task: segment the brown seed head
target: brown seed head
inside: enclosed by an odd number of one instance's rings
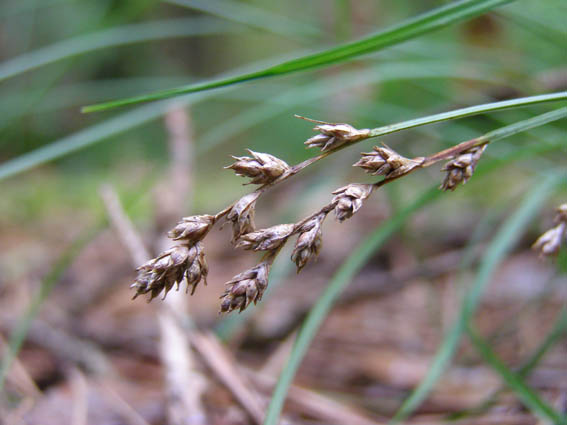
[[[440,189],[445,191],[449,190],[454,191],[457,186],[461,183],[465,183],[472,177],[475,168],[479,160],[487,145],[485,144],[480,146],[474,147],[462,153],[454,159],[446,163],[441,171],[446,171],[446,175]]]
[[[226,284],[225,291],[221,297],[221,313],[230,312],[234,310],[242,311],[252,302],[256,303],[261,300],[263,294],[268,285],[268,277],[270,265],[267,261],[263,261],[251,269],[237,275]]]
[[[183,240],[190,244],[200,241],[204,238],[214,223],[216,217],[209,215],[201,215],[197,216],[184,217],[167,235],[174,240]]]
[[[233,234],[232,243],[234,243],[243,235],[255,230],[254,220],[255,206],[256,201],[261,194],[258,192],[254,192],[244,196],[238,201],[235,204],[227,215],[227,220],[232,222],[232,226]]]
[[[244,249],[257,251],[272,250],[276,249],[283,244],[292,233],[295,227],[294,224],[280,224],[266,229],[262,229],[242,235],[238,241],[236,248],[244,248]]]
[[[206,277],[208,273],[208,269],[201,243],[197,242],[194,246],[178,245],[162,253],[157,257],[145,263],[137,269],[138,273],[137,279],[130,287],[137,289],[134,298],[142,294],[150,293],[150,301],[164,291],[163,299],[175,284],[177,291],[183,278],[187,278],[187,290],[191,285],[193,294],[198,284],[202,279],[206,285]]]
[[[558,254],[562,245],[567,245],[567,222],[563,221],[540,236],[532,246],[533,249],[539,251],[541,256],[553,256]]]
[[[296,244],[291,256],[291,260],[295,262],[297,267],[298,274],[304,266],[312,259],[317,257],[322,247],[322,232],[321,227],[326,214],[322,213],[303,224],[300,230],[300,233],[297,239]]]
[[[367,153],[362,153],[361,159],[353,166],[361,167],[367,172],[373,175],[383,175],[387,179],[397,177],[408,173],[412,170],[417,167],[423,162],[423,158],[409,159],[400,155],[386,146],[382,147],[375,146],[373,152]]]
[[[373,184],[351,184],[333,191],[334,196],[331,203],[335,204],[335,214],[337,219],[341,222],[353,216],[360,208],[364,200],[369,197],[373,189]]]
[[[247,150],[253,157],[238,157],[232,156],[237,161],[225,168],[234,170],[237,175],[252,178],[250,182],[252,184],[264,184],[269,183],[276,179],[289,169],[289,167],[287,163],[269,154],[255,152],[251,150]]]
[[[321,133],[312,137],[303,143],[309,148],[314,147],[319,147],[324,152],[338,147],[348,142],[353,142],[364,139],[370,136],[370,129],[363,129],[359,130],[347,124],[342,123],[340,124],[326,123],[315,126],[314,130]]]

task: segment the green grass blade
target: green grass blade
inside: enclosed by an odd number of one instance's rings
[[[567,106],[553,111],[533,117],[529,119],[523,120],[487,133],[478,138],[479,142],[493,142],[528,130],[567,117]]]
[[[459,316],[443,341],[432,362],[426,376],[420,384],[404,402],[390,423],[395,424],[406,419],[421,403],[427,396],[453,357],[462,335],[465,331],[467,325],[478,305],[483,293],[491,279],[497,267],[517,241],[522,231],[537,212],[554,189],[564,177],[558,174],[554,174],[544,179],[526,196],[518,209],[508,219],[497,233],[487,249],[482,259],[477,276],[472,286],[465,295],[461,305]]]
[[[217,145],[228,137],[233,137],[248,128],[273,118],[290,109],[323,98],[333,96],[340,92],[346,92],[350,89],[371,84],[389,82],[389,81],[448,78],[484,81],[490,81],[492,71],[488,68],[480,70],[478,69],[473,72],[464,71],[455,63],[446,63],[424,61],[406,62],[395,62],[371,67],[367,70],[346,72],[334,77],[328,77],[315,82],[311,82],[290,89],[279,95],[268,98],[269,102],[264,102],[252,108],[246,110],[220,123],[199,138],[197,149],[207,149],[211,146]]]
[[[524,362],[517,371],[518,376],[525,379],[537,365],[547,352],[563,335],[567,333],[567,309],[563,308],[553,327],[546,337]],[[484,401],[475,407],[448,415],[447,419],[453,421],[471,416],[476,416],[481,414],[494,406],[498,396],[502,391],[502,389],[498,389],[487,396]]]
[[[164,114],[172,105],[170,101],[164,101],[142,107],[122,114],[116,117],[70,135],[48,145],[19,156],[0,165],[0,180],[10,177],[39,165],[79,150],[140,125],[157,118]],[[182,99],[181,102],[187,104],[190,99]],[[194,98],[193,102],[201,98]]]
[[[507,109],[532,105],[548,102],[561,101],[567,101],[567,91],[538,95],[491,103],[478,105],[473,106],[433,115],[406,121],[376,128],[371,130],[371,137],[377,137],[408,129],[440,122],[468,117],[485,113],[499,111]],[[503,138],[508,136],[500,133],[490,135],[491,139],[495,137]]]
[[[557,341],[563,334],[567,334],[567,309],[563,308],[560,314],[560,316],[553,328],[542,343],[519,369],[518,374],[520,377],[525,378],[532,371],[547,352]]]
[[[4,80],[48,64],[96,50],[143,42],[174,38],[194,36],[202,36],[230,32],[234,32],[236,28],[216,19],[204,18],[182,18],[127,25],[100,31],[59,42],[25,54],[4,62],[0,64],[0,81]]]
[[[205,12],[217,17],[242,24],[278,35],[293,39],[303,38],[308,37],[312,38],[321,37],[322,33],[319,29],[304,23],[260,9],[244,2],[237,2],[229,0],[163,0],[164,2]]]
[[[54,160],[91,145],[99,142],[160,117],[171,107],[180,107],[190,105],[202,100],[218,95],[214,92],[207,92],[172,100],[166,100],[142,106],[122,114],[60,139],[50,144],[0,164],[0,181],[5,178],[10,177],[44,163]],[[237,87],[230,87],[229,91]]]
[[[363,267],[370,258],[386,241],[398,229],[416,212],[432,202],[443,193],[434,188],[426,192],[413,203],[386,221],[382,223],[373,231],[371,235],[362,242],[345,261],[333,277],[323,293],[308,314],[299,331],[293,349],[276,385],[268,408],[264,425],[277,425],[288,390],[299,366],[308,349],[311,342],[334,303],[340,294],[359,270]]]
[[[505,382],[534,414],[545,420],[549,420],[554,424],[560,425],[566,423],[564,418],[550,406],[539,397],[523,380],[519,375],[511,371],[477,332],[476,332],[469,323],[466,330],[470,340],[486,362],[498,373]]]
[[[121,106],[129,105],[212,89],[262,78],[272,77],[321,67],[346,61],[353,58],[388,47],[447,26],[479,15],[487,11],[515,0],[461,0],[436,9],[411,19],[391,28],[354,42],[348,43],[317,53],[284,62],[261,70],[194,85],[189,85],[133,97],[87,106],[82,109],[83,112],[101,111]]]

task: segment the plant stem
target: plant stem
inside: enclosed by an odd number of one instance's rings
[[[482,114],[484,113],[531,105],[554,101],[567,101],[567,91],[533,96],[473,106],[433,115],[375,128],[370,130],[370,137],[377,137],[408,129],[430,124]]]

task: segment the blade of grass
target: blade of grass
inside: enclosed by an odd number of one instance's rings
[[[557,321],[542,343],[518,370],[518,375],[522,378],[527,377],[540,361],[547,352],[558,340],[562,335],[567,334],[567,309],[564,307],[561,312]]]
[[[530,374],[547,352],[563,335],[567,333],[567,309],[563,308],[553,327],[544,340],[531,354],[528,358],[517,371],[518,376],[524,379]],[[502,388],[493,392],[479,405],[473,408],[451,414],[446,419],[452,421],[472,416],[478,415],[486,411],[495,404],[498,396],[502,392]]]
[[[0,180],[17,174],[49,161],[54,160],[91,145],[99,142],[160,117],[170,108],[190,105],[202,100],[210,98],[218,94],[213,92],[208,92],[190,96],[186,96],[173,100],[166,100],[152,104],[139,107],[110,119],[104,121],[60,139],[50,144],[0,164]],[[249,67],[243,67],[244,71]],[[232,87],[228,90],[236,89]]]
[[[411,19],[391,28],[354,42],[344,44],[327,50],[288,61],[263,69],[230,77],[194,85],[189,85],[133,97],[87,106],[81,109],[85,113],[105,110],[121,106],[162,99],[226,86],[262,78],[272,77],[321,67],[346,61],[355,57],[385,48],[464,20],[477,16],[487,11],[515,0],[461,0],[436,9]]]
[[[407,80],[447,78],[462,78],[468,80],[490,81],[491,75],[490,69],[471,72],[464,72],[454,63],[443,64],[438,62],[421,61],[411,62],[406,61],[375,66],[363,71],[354,71],[343,73],[338,76],[328,77],[316,82],[309,82],[272,97],[257,106],[246,110],[220,123],[199,138],[199,144],[197,149],[207,149],[211,146],[217,145],[228,137],[233,137],[246,129],[272,118],[293,107],[297,107],[305,103],[332,96],[339,92],[345,92],[353,88],[379,82]],[[454,116],[459,117],[458,113]]]
[[[6,61],[0,64],[0,81],[10,78],[48,64],[96,50],[136,43],[182,37],[197,36],[204,36],[237,31],[236,27],[229,27],[226,23],[216,19],[204,18],[182,18],[126,25],[82,35],[75,38],[64,40]]]
[[[432,202],[440,196],[442,192],[433,187],[417,199],[414,203],[403,209],[396,215],[379,225],[353,252],[343,263],[339,269],[334,275],[323,293],[308,314],[299,331],[292,351],[275,387],[267,412],[264,425],[276,425],[278,421],[289,388],[298,368],[322,322],[328,314],[336,299],[351,280],[377,250],[387,241],[389,237],[407,221],[413,214]]]
[[[483,293],[491,279],[493,274],[497,267],[517,241],[522,231],[533,217],[537,213],[553,190],[565,178],[560,174],[552,174],[541,181],[524,199],[520,206],[503,225],[497,233],[488,247],[483,257],[474,283],[464,296],[458,318],[445,337],[430,366],[427,374],[421,383],[403,403],[392,419],[391,423],[396,424],[406,419],[421,403],[427,396],[453,357],[462,335],[465,331],[466,326],[474,313],[481,299]]]
[[[380,127],[371,130],[371,137],[376,137],[424,125],[455,119],[463,118],[490,112],[548,102],[561,101],[567,101],[567,91],[532,96],[474,106],[437,114]]]
[[[20,156],[12,160],[0,165],[0,180],[75,151],[140,124],[144,123],[161,115],[174,102],[165,100],[154,104],[144,106],[64,138],[47,146]],[[413,128],[432,123],[471,116],[471,115],[551,101],[567,99],[567,92],[559,92],[550,94],[534,96],[476,106],[408,121],[374,129],[375,137],[379,134],[383,135],[409,128]],[[491,140],[499,139],[536,126],[565,117],[565,108],[550,112],[548,115],[535,117],[531,121],[517,123],[498,130],[482,137],[490,136]],[[200,93],[197,97],[192,99],[189,95],[184,96],[178,103],[184,105],[212,96],[212,93]]]
[[[504,381],[516,394],[529,409],[536,415],[545,420],[549,420],[554,424],[560,425],[566,423],[561,414],[557,412],[537,395],[524,381],[521,376],[511,371],[477,332],[469,323],[466,330],[469,338],[478,352],[482,355],[483,359],[499,374]]]
[[[323,34],[319,29],[307,24],[263,10],[246,3],[227,0],[162,0],[167,3],[205,12],[217,17],[242,24],[278,35],[293,39],[304,39],[305,37],[314,38],[321,37]]]

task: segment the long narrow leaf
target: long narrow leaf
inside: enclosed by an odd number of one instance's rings
[[[327,50],[288,61],[260,70],[235,76],[194,85],[190,85],[133,97],[84,107],[82,112],[91,112],[104,110],[127,105],[156,100],[222,87],[257,79],[277,76],[316,68],[341,62],[403,42],[421,35],[482,14],[487,11],[515,0],[461,0],[433,10],[403,23],[360,40],[335,47]]]
[[[467,333],[476,350],[481,354],[483,358],[501,377],[504,381],[517,395],[533,413],[545,420],[549,420],[554,424],[560,425],[567,423],[561,417],[561,415],[539,397],[523,380],[521,376],[511,371],[477,332],[476,332],[469,323],[467,327]]]
[[[416,127],[454,119],[458,119],[495,111],[532,105],[541,103],[559,101],[567,101],[567,91],[532,96],[491,103],[473,106],[429,116],[380,127],[371,130],[371,137],[377,137]],[[493,140],[495,136],[501,137],[502,132],[495,135],[486,135],[487,139]],[[504,134],[503,137],[508,137]]]
[[[83,148],[106,138],[147,122],[160,116],[174,103],[170,99],[152,104],[143,106],[64,138],[47,146],[23,155],[0,165],[0,180],[19,173],[38,165],[60,157]],[[567,92],[549,94],[516,99],[508,101],[490,103],[407,121],[393,125],[372,130],[377,134],[383,135],[401,130],[405,128],[413,128],[424,125],[493,111],[551,101],[567,99]],[[187,95],[176,101],[182,105],[186,105],[213,96],[213,91],[192,96]],[[554,111],[554,120],[562,117],[563,112]],[[207,146],[199,149],[208,149]],[[405,73],[400,73],[401,77]]]
[[[318,29],[307,24],[263,10],[246,3],[227,0],[163,0],[164,2],[205,12],[217,17],[247,25],[248,26],[293,39],[297,39],[300,36],[307,36],[312,38],[321,36],[322,32]]]
[[[57,61],[100,49],[143,42],[173,38],[193,36],[202,36],[237,31],[236,27],[229,26],[225,23],[216,19],[206,18],[183,18],[128,25],[96,32],[61,41],[49,46],[22,55],[0,64],[0,81]]]
[[[495,270],[521,235],[521,231],[538,211],[552,191],[559,183],[563,176],[557,174],[553,174],[542,181],[527,195],[518,209],[504,224],[495,236],[484,255],[475,280],[472,286],[465,295],[461,305],[459,317],[446,336],[435,356],[423,381],[404,402],[392,420],[393,424],[405,420],[421,403],[427,396],[453,357],[459,342],[468,322],[474,313],[481,299],[483,293],[491,279]]]

